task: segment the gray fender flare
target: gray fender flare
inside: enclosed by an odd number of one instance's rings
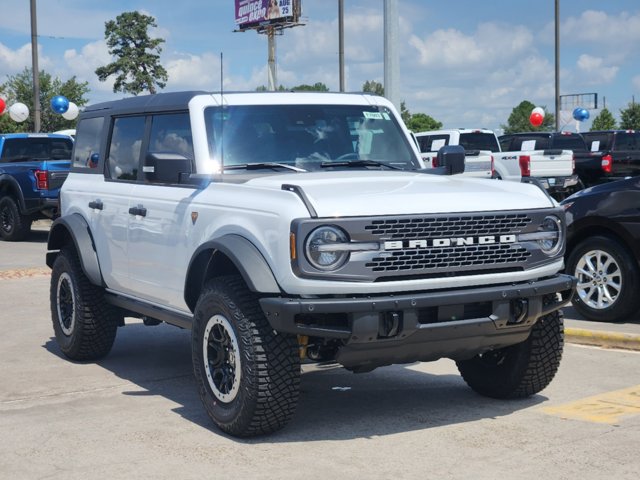
[[[52,267],[59,250],[72,240],[79,257],[83,271],[93,285],[104,286],[104,284],[94,243],[89,226],[85,219],[79,213],[66,216],[60,217],[54,221],[51,227],[48,239],[48,251],[46,259],[47,266]]]
[[[241,235],[229,234],[201,245],[194,253],[189,263],[186,279],[185,290],[185,298],[187,305],[193,308],[197,299],[192,292],[199,291],[206,277],[216,253],[219,252],[228,258],[241,275],[251,291],[261,293],[281,293],[281,290],[267,262],[255,245]]]

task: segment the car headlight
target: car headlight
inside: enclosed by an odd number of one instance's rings
[[[331,271],[336,270],[345,264],[349,257],[349,250],[343,247],[349,242],[349,238],[343,230],[333,226],[322,226],[312,231],[308,236],[305,242],[305,250],[306,258],[313,267],[323,271]]]
[[[545,217],[543,221],[539,227],[537,232],[521,234],[517,236],[519,242],[528,241],[536,241],[543,253],[549,256],[555,256],[560,252],[564,244],[564,232],[561,218],[554,215],[550,215]]]
[[[540,228],[542,234],[542,238],[538,239],[538,243],[542,251],[549,256],[553,256],[559,252],[563,245],[563,232],[561,220],[555,216],[551,215],[544,218]]]

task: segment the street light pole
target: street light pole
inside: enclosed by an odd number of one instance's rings
[[[555,114],[556,126],[555,124],[556,131],[560,131],[560,84],[559,79],[560,75],[559,46],[559,34],[560,28],[559,21],[560,23],[559,12],[559,0],[555,0]]]
[[[398,28],[398,0],[384,0],[384,87],[385,97],[391,101],[398,110],[400,110],[400,104],[398,90],[399,67],[398,46]]]
[[[40,132],[41,122],[40,91],[39,78],[38,55],[37,29],[36,0],[30,0],[31,10],[31,35],[32,57],[33,88],[34,104],[34,132],[36,133]]]
[[[345,89],[345,83],[344,60],[344,0],[338,0],[338,7],[339,41],[339,91],[344,93]]]

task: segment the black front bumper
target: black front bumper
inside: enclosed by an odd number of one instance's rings
[[[344,344],[338,355],[338,361],[346,366],[371,364],[376,366],[394,363],[435,360],[442,357],[467,358],[481,352],[514,344],[525,340],[537,319],[558,309],[569,302],[577,280],[571,276],[559,274],[542,280],[504,285],[441,291],[420,292],[398,295],[335,298],[261,298],[260,304],[271,325],[276,331],[316,337],[341,339]]]

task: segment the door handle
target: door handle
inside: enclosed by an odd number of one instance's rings
[[[147,209],[142,206],[143,205],[139,205],[136,207],[131,207],[128,212],[132,215],[145,217],[147,213]]]
[[[102,201],[98,200],[94,200],[96,201],[92,201],[88,203],[89,208],[99,210],[103,210],[103,205]]]

